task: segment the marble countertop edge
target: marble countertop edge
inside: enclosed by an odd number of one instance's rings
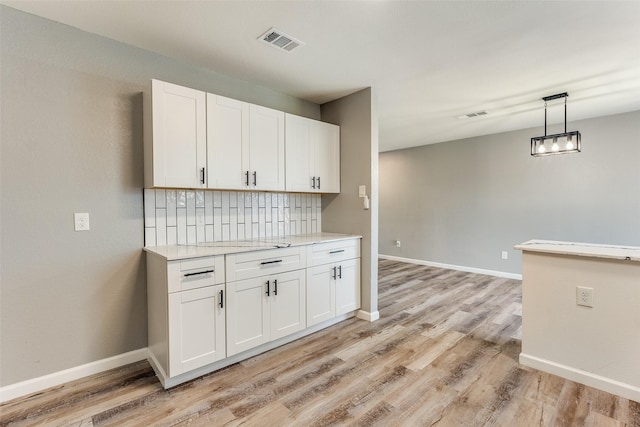
[[[640,262],[640,247],[584,243],[542,240],[530,240],[513,247],[516,249],[524,251],[550,253],[555,254],[581,256],[587,257],[604,258]]]
[[[301,235],[291,236],[287,236],[276,238],[266,238],[251,240],[212,242],[206,242],[190,245],[172,245],[143,247],[144,251],[164,258],[169,261],[210,256],[235,254],[239,253],[290,247],[301,246],[351,239],[362,238],[360,235],[353,235],[323,232]]]

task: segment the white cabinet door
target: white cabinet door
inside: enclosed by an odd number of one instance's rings
[[[225,326],[224,285],[217,285],[192,290],[173,293],[169,295],[168,303],[169,307],[169,376],[174,376],[225,358]]]
[[[152,102],[152,142],[145,143],[146,154],[145,165],[152,168],[151,173],[147,173],[145,187],[201,188],[206,186],[205,168],[206,164],[206,117],[205,92],[199,91],[153,79],[151,92]]]
[[[250,188],[255,190],[276,191],[285,191],[285,185],[284,174],[285,170],[284,141],[284,112],[254,105],[250,105],[249,124],[249,158],[245,160],[243,170],[249,171]]]
[[[316,178],[316,191],[324,193],[340,193],[340,128],[332,124],[314,121],[314,130],[312,134],[314,141],[313,145],[314,149],[313,156],[314,161],[313,174]]]
[[[305,270],[299,270],[280,274],[271,279],[271,286],[272,286],[270,299],[271,321],[271,340],[283,337],[306,328],[306,305]]]
[[[220,189],[247,189],[245,172],[243,168],[243,158],[248,156],[249,144],[249,104],[244,102],[212,94],[207,94],[207,153],[208,175],[208,187]]]
[[[360,308],[361,299],[360,290],[360,259],[351,259],[353,260],[343,261],[337,264],[337,275],[335,288],[336,302],[336,315],[347,313]]]
[[[312,120],[302,117],[289,114],[285,114],[285,157],[286,171],[285,178],[287,191],[302,192],[307,192],[312,191],[312,180],[315,176],[311,171],[311,164],[313,161],[313,150],[311,136],[311,132]]]
[[[227,355],[230,356],[268,342],[270,338],[270,322],[269,301],[266,293],[270,286],[266,283],[268,279],[260,277],[227,283]]]
[[[335,264],[326,264],[307,269],[307,327],[317,324],[336,316],[335,303],[335,281],[333,278]]]

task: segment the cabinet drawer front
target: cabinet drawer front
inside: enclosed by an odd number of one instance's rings
[[[226,256],[226,273],[228,282],[253,278],[266,275],[270,275],[305,268],[305,251],[303,247],[294,247],[290,248],[283,248],[229,255]]]
[[[316,244],[308,246],[308,252],[307,256],[309,260],[310,266],[315,266],[360,257],[360,239],[352,239],[346,240]]]
[[[225,279],[224,264],[224,256],[215,256],[182,260],[169,262],[167,267],[168,271],[168,291],[169,293],[200,288],[213,285],[224,283]]]

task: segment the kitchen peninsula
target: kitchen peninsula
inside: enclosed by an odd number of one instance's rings
[[[554,374],[640,402],[640,247],[631,247],[537,240],[531,240],[514,247],[523,251],[523,319],[521,364]]]

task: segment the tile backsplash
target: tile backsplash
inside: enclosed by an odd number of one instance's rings
[[[145,236],[145,246],[154,246],[251,239],[296,235],[321,231],[321,195],[314,194],[216,191],[214,190],[188,190],[144,189]]]

